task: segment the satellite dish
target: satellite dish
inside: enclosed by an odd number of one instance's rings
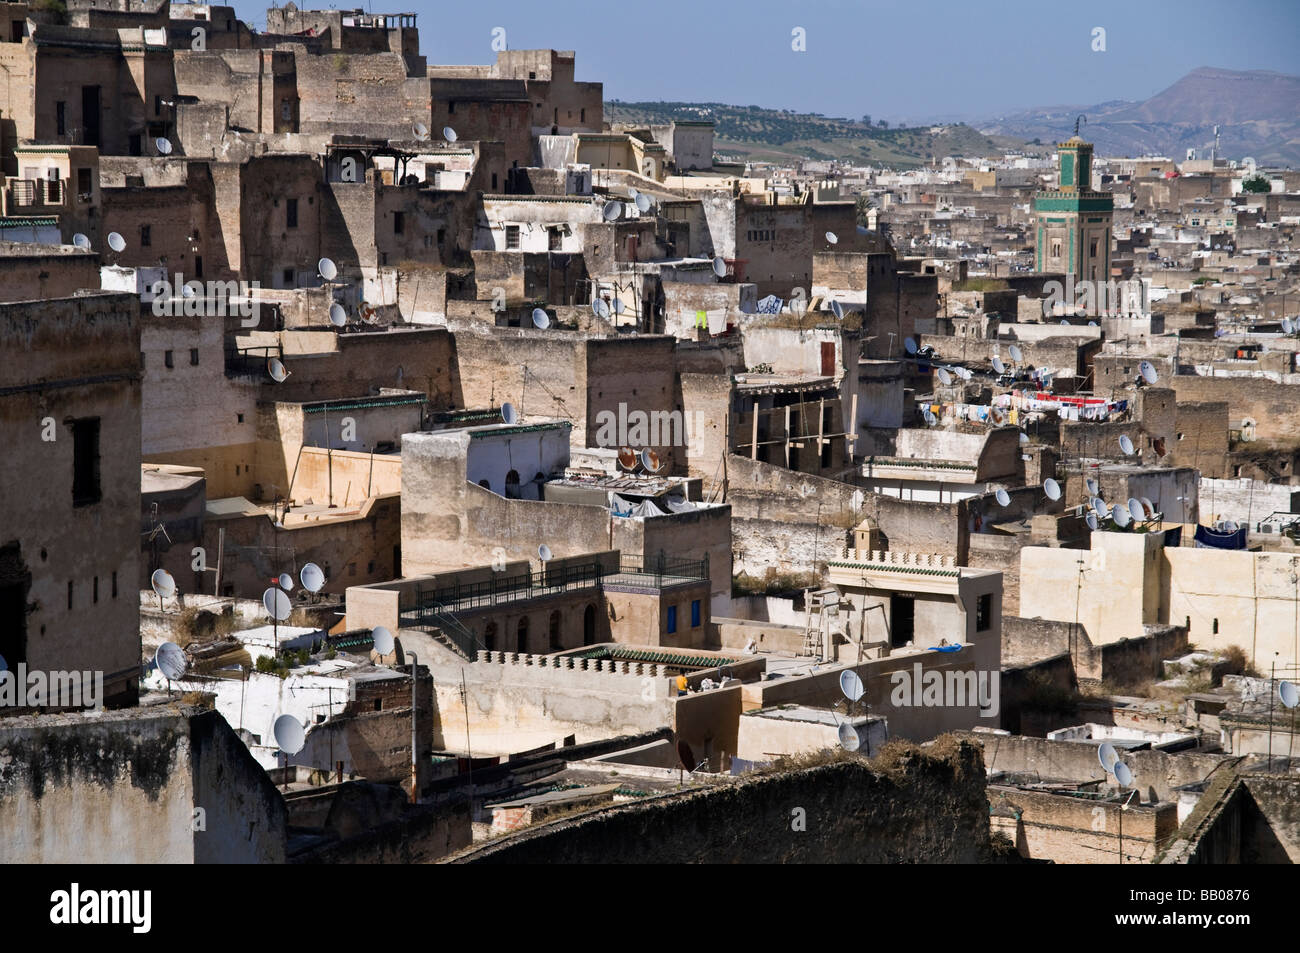
[[[1132,455],[1134,452],[1134,447],[1132,442],[1128,435],[1121,435],[1119,438],[1119,444],[1122,451],[1125,455]]]
[[[419,140],[426,140],[429,136],[429,132],[428,128],[424,123],[417,122],[412,125],[412,132],[415,138]]]
[[[90,249],[91,245],[90,239],[83,232],[74,234],[72,242],[75,247],[82,249]]]
[[[1052,478],[1046,478],[1043,483],[1043,487],[1044,491],[1050,500],[1058,500],[1061,496],[1061,490],[1059,484]]]
[[[1090,496],[1095,497],[1099,495],[1099,487],[1098,482],[1093,478],[1089,477],[1085,479],[1085,485]]]
[[[187,658],[183,650],[175,644],[169,641],[159,646],[153,659],[157,668],[170,682],[182,678],[187,668]]]
[[[1121,528],[1128,526],[1131,521],[1131,514],[1127,508],[1117,503],[1112,507],[1111,514],[1113,520],[1116,525]]]
[[[118,232],[110,232],[107,239],[107,242],[111,250],[115,252],[120,252],[124,250],[126,246],[125,240]]]
[[[638,462],[638,458],[636,453],[631,447],[621,447],[618,451],[617,457],[618,463],[623,470],[631,472],[635,470]]]
[[[1135,522],[1141,522],[1145,517],[1145,511],[1140,501],[1135,498],[1130,498],[1127,502],[1127,507],[1131,516]]]
[[[1300,689],[1295,684],[1288,681],[1281,681],[1278,686],[1278,695],[1281,702],[1284,706],[1290,709],[1295,709],[1300,702]]]
[[[1132,770],[1122,761],[1116,761],[1114,765],[1113,771],[1116,781],[1123,787],[1127,787],[1131,785],[1133,778]]]
[[[952,383],[952,377],[946,369],[942,368],[937,368],[937,376],[941,384],[947,386]]]
[[[456,142],[458,138],[455,131],[452,127],[448,126],[443,128],[442,133],[444,138],[449,142]]]
[[[1098,748],[1098,759],[1102,767],[1107,773],[1111,773],[1115,765],[1119,760],[1119,756],[1113,744],[1109,742],[1105,742]]]
[[[346,311],[340,303],[336,302],[331,304],[329,311],[329,320],[332,325],[337,327],[341,327],[345,325],[347,320]]]
[[[604,206],[602,212],[603,220],[612,222],[616,220],[622,215],[622,204],[617,201],[609,201]]]
[[[1006,413],[1000,407],[993,407],[990,417],[995,426],[1003,426],[1006,422]]]
[[[535,327],[539,329],[547,329],[550,325],[550,318],[546,311],[540,308],[535,308],[532,313],[532,320]]]
[[[1000,375],[1004,374],[1006,369],[1004,364],[999,357],[994,356],[992,359],[992,366],[995,372]]]
[[[300,572],[300,582],[307,591],[314,593],[321,591],[326,580],[323,572],[317,564],[310,562],[305,564]]]
[[[172,576],[166,570],[158,569],[151,575],[151,586],[155,594],[163,598],[168,598],[175,594],[176,588],[175,582]]]
[[[166,137],[160,137],[155,140],[156,148],[159,154],[165,156],[171,154],[173,150],[171,142]]]
[[[501,408],[501,417],[504,423],[511,425],[516,424],[519,420],[519,414],[516,408],[510,402],[504,402]]]
[[[834,232],[828,231],[824,234],[827,242],[833,245],[838,243],[838,238]]]
[[[1092,531],[1096,531],[1098,528],[1098,519],[1095,513],[1090,510],[1090,511],[1085,514],[1085,521],[1088,527]]]
[[[713,258],[712,265],[713,271],[718,278],[725,277],[727,272],[727,268],[725,260],[720,256]]]
[[[647,472],[656,473],[661,469],[663,464],[655,450],[645,449],[639,453],[639,460],[642,466]]]
[[[284,592],[291,592],[294,586],[294,581],[292,575],[286,572],[280,575],[277,581],[279,586]]]
[[[547,562],[551,560],[553,555],[551,549],[545,544],[540,544],[537,551],[539,559],[543,562]]]
[[[1007,491],[1000,487],[995,493],[995,497],[999,505],[1003,507],[1009,506],[1010,502],[1010,497]]]
[[[1142,496],[1139,501],[1147,518],[1154,518],[1156,511],[1154,505],[1150,499]]]
[[[292,609],[291,603],[284,591],[277,587],[265,589],[262,600],[264,607],[274,621],[285,621],[291,613]]]
[[[910,337],[906,337],[903,342],[906,353],[910,355],[915,355],[918,349],[916,341]]]
[[[1293,333],[1295,326],[1289,317],[1283,317],[1281,324],[1284,333],[1289,334]]]
[[[603,319],[608,319],[611,315],[611,310],[608,303],[602,298],[596,298],[592,305],[593,312],[599,317]]]
[[[841,746],[850,752],[858,750],[860,743],[860,739],[856,730],[851,724],[846,722],[839,725],[838,732],[838,739]]]
[[[1013,344],[1008,347],[1009,355],[1013,361],[1018,363],[1022,361],[1024,355],[1018,345]]]
[[[857,702],[862,696],[865,689],[860,677],[853,670],[845,670],[840,674],[839,683],[842,692],[850,702]]]
[[[318,262],[318,271],[321,277],[327,281],[331,281],[336,277],[338,273],[336,264],[329,258],[321,258]]]
[[[303,725],[293,715],[285,714],[278,717],[274,723],[273,734],[278,747],[287,755],[293,755],[301,751],[305,744],[305,733]]]
[[[631,199],[634,200],[637,198],[640,193],[634,187],[628,186],[628,194]]]
[[[198,292],[194,286],[195,283],[187,283],[182,286],[181,291],[183,299],[192,299],[197,296]]]
[[[843,307],[839,301],[837,300],[832,301],[831,308],[833,313],[837,319],[842,320],[844,316],[844,311]]]
[[[1027,434],[1021,431],[1019,435],[1019,442],[1021,446],[1027,445],[1029,442],[1029,438]]]
[[[635,204],[639,211],[643,213],[649,212],[652,203],[650,198],[644,194],[638,194],[635,198]]]
[[[1099,497],[1093,497],[1090,501],[1090,506],[1099,519],[1105,519],[1109,517],[1110,511],[1106,503]]]
[[[268,362],[268,372],[272,379],[278,383],[284,381],[290,373],[286,368],[282,361],[277,358],[271,358]]]
[[[394,637],[391,631],[385,627],[379,626],[372,629],[372,639],[376,653],[382,656],[386,656],[392,653],[395,647],[395,642]]]
[[[626,309],[623,301],[619,298],[614,298],[610,306],[614,314],[618,315],[623,313]]]
[[[1070,325],[1070,323],[1068,319],[1062,318],[1060,322],[1061,325],[1066,325],[1066,326]]]
[[[1145,360],[1140,363],[1139,368],[1140,373],[1144,381],[1148,384],[1155,384],[1158,379],[1158,375],[1154,365]]]

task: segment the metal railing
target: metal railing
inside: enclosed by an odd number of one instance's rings
[[[649,557],[633,556],[621,556],[619,574],[629,574],[655,576],[656,585],[660,585],[665,577],[680,577],[700,579],[708,579],[708,557],[698,560],[675,557],[668,557],[662,550],[657,555]]]
[[[268,376],[267,364],[270,359],[283,357],[279,345],[239,348],[227,341],[225,348],[225,371],[227,376],[241,376],[264,377]]]

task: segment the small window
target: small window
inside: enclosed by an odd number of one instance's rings
[[[142,225],[140,228],[140,243],[141,247],[151,247],[151,225]]]
[[[161,116],[161,107],[162,101],[160,95],[154,95],[154,110],[155,116]]]
[[[674,634],[677,630],[677,606],[669,606],[667,610],[667,634]]]
[[[287,268],[283,270],[283,284],[287,287],[291,288],[295,286],[296,282],[295,281],[294,270],[291,268]]]
[[[455,101],[448,101],[448,114],[450,115],[455,113],[455,108],[456,104]]]
[[[165,350],[164,357],[165,367],[169,368],[169,369],[174,367],[173,350]]]
[[[97,604],[99,599],[99,585],[98,576],[94,576],[92,583],[92,599],[93,603]]]
[[[585,107],[580,110],[580,122],[585,124]]]
[[[80,195],[90,196],[93,189],[91,168],[79,168],[77,171],[77,190]]]
[[[117,573],[115,570],[111,575],[111,597],[115,599],[118,597],[118,590]]]
[[[518,250],[520,247],[520,231],[519,226],[510,225],[506,227],[506,246],[507,250]]]
[[[83,506],[98,503],[102,497],[100,481],[100,418],[88,418],[72,422],[73,444],[73,490],[74,506]]]
[[[237,413],[237,423],[241,423],[241,424],[245,422],[245,415],[242,413]]]
[[[190,348],[190,362],[191,366],[197,366],[199,363],[199,349],[195,348]]]
[[[69,580],[67,586],[67,607],[70,611],[73,607],[74,591],[74,584],[73,580]]]
[[[62,136],[66,134],[66,102],[59,100],[56,104],[56,134]]]
[[[382,711],[383,705],[382,698],[377,698],[373,700],[373,711]]]
[[[142,351],[140,353],[140,367],[143,371],[146,365],[146,352]]]
[[[298,201],[296,198],[286,199],[286,228],[294,228],[298,227]]]
[[[697,599],[692,601],[691,606],[691,624],[692,628],[699,627],[701,623],[701,601]]]
[[[548,242],[548,250],[552,252],[558,252],[562,251],[562,234],[560,229],[556,228],[549,229]]]
[[[976,622],[976,631],[981,632],[990,630],[992,622],[992,594],[984,594],[979,596],[977,601]]]
[[[446,235],[446,228],[439,228],[437,231],[437,243],[440,247],[444,244]]]
[[[404,213],[400,211],[395,211],[393,216],[394,234],[400,235],[404,233]]]

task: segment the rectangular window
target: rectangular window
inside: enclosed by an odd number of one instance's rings
[[[506,246],[507,250],[518,250],[520,247],[520,231],[519,226],[510,225],[506,227]]]
[[[61,136],[66,134],[66,102],[59,100],[56,104],[56,134]]]
[[[199,350],[196,348],[190,348],[190,362],[191,366],[197,366],[199,363]]]
[[[73,448],[73,506],[83,506],[98,503],[102,497],[100,481],[100,418],[86,418],[72,422]]]
[[[667,610],[667,634],[674,634],[677,630],[677,611],[676,606],[669,606]]]
[[[298,203],[297,199],[286,199],[286,228],[294,228],[298,227]]]
[[[118,596],[117,571],[114,571],[111,576],[111,595],[115,600]]]
[[[987,631],[991,628],[992,622],[992,594],[984,594],[979,596],[977,601],[976,622],[976,631],[980,632]]]
[[[74,585],[73,580],[69,580],[67,587],[67,607],[70,611],[73,607]]]
[[[92,176],[92,171],[88,168],[81,168],[77,170],[77,190],[79,194],[89,197],[93,191]]]
[[[99,593],[98,576],[94,576],[92,584],[92,602],[97,604],[99,597]]]
[[[450,115],[455,113],[455,101],[448,101],[448,114]]]
[[[140,243],[141,247],[151,247],[151,225],[142,225],[140,228]]]
[[[548,239],[548,250],[552,252],[558,252],[562,251],[562,234],[559,228],[553,228],[549,230]]]
[[[292,268],[287,268],[283,270],[283,285],[288,288],[292,288],[296,285],[294,271]]]
[[[692,629],[701,625],[701,601],[697,599],[692,601],[691,606],[691,623]]]
[[[155,116],[161,116],[161,95],[155,95],[154,100],[154,110]]]
[[[174,359],[172,350],[166,350],[164,354],[164,359],[165,367],[169,368],[169,369],[174,367]]]
[[[394,234],[401,235],[404,231],[404,213],[400,211],[395,211],[393,219],[394,227]]]

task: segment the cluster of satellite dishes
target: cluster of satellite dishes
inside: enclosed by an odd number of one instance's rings
[[[1086,478],[1085,483],[1090,502],[1081,508],[1086,522],[1090,530],[1096,531],[1106,520],[1110,520],[1115,527],[1122,529],[1130,525],[1152,521],[1159,515],[1152,501],[1146,497],[1130,498],[1123,504],[1108,505],[1102,498],[1100,486],[1094,478]]]
[[[637,451],[630,447],[621,447],[618,452],[617,458],[620,468],[627,472],[637,472],[639,468],[647,473],[657,473],[663,468],[664,463],[656,452],[648,448]]]
[[[848,703],[847,714],[852,717],[853,706],[862,698],[865,692],[864,684],[858,674],[849,668],[841,673],[839,680],[839,686]],[[857,730],[849,721],[841,723],[838,728],[838,739],[841,747],[850,752],[857,751],[860,746],[861,740]]]
[[[293,577],[289,572],[283,572],[273,580],[274,584],[263,592],[262,602],[269,616],[277,623],[288,619],[292,611],[292,606],[287,594],[293,590],[295,585]],[[310,598],[314,599],[326,582],[325,574],[317,564],[308,561],[299,572],[299,580],[304,590],[310,594]]]
[[[1123,788],[1131,787],[1134,777],[1132,771],[1125,763],[1121,761],[1118,752],[1111,743],[1105,742],[1098,748],[1098,759],[1103,769],[1109,774],[1113,775],[1117,783]]]

